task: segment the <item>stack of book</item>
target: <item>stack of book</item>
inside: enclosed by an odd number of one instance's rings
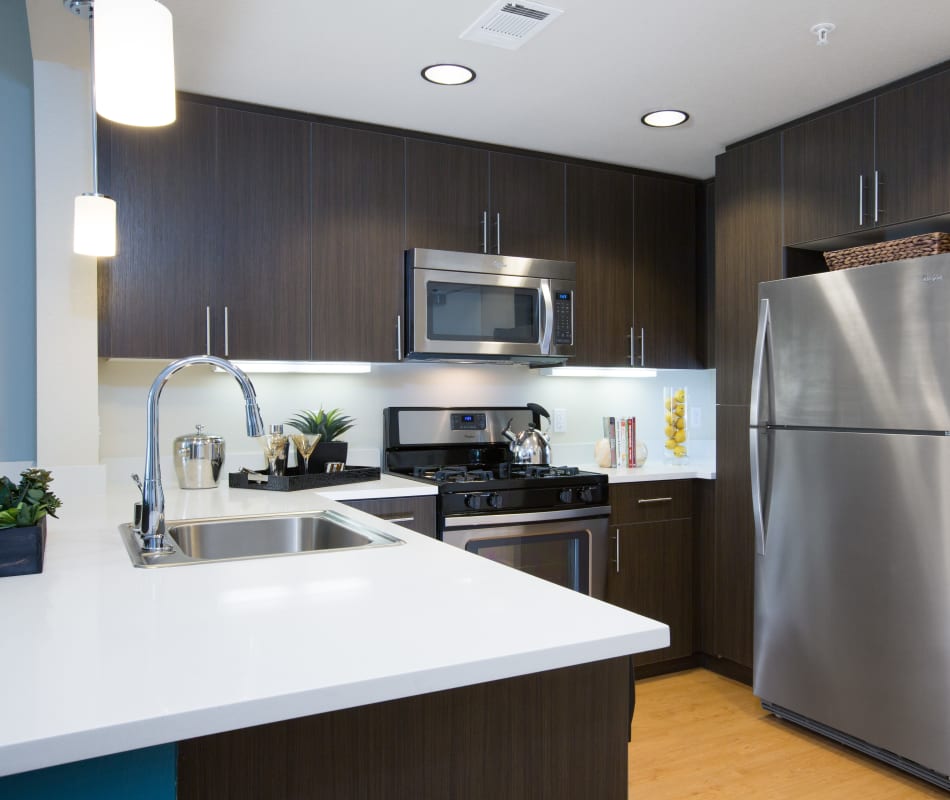
[[[604,437],[609,441],[611,459],[609,467],[636,467],[636,417],[617,417],[611,416],[603,418],[603,427]]]

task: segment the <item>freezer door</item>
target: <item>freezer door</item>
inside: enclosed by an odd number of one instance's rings
[[[936,436],[775,429],[754,434],[770,439],[763,451],[770,462],[764,538],[755,566],[754,692],[761,698],[921,764],[944,775],[950,773],[950,490],[950,437]]]
[[[769,399],[769,414],[757,424],[923,431],[950,431],[950,255],[869,266],[760,284],[760,298],[768,300],[767,360],[762,391]]]

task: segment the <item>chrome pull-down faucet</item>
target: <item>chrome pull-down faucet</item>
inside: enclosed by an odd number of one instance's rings
[[[142,541],[142,550],[148,552],[162,551],[164,547],[165,522],[164,517],[164,494],[162,488],[158,436],[158,402],[164,385],[173,374],[186,367],[198,364],[206,364],[217,367],[230,374],[236,379],[245,397],[247,431],[249,436],[258,437],[265,433],[254,387],[247,375],[228,360],[208,355],[195,355],[176,360],[159,373],[149,391],[147,403],[147,437],[144,478],[140,486],[142,493],[142,502],[135,510],[137,524],[135,528]]]

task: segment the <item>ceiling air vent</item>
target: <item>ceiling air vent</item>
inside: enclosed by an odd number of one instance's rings
[[[538,33],[563,12],[559,9],[533,2],[513,3],[501,1],[494,4],[469,27],[461,34],[460,38],[483,43],[507,49],[516,49]]]

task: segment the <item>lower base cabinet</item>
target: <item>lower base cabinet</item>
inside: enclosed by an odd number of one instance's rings
[[[425,496],[423,497],[407,497],[381,498],[341,501],[346,505],[364,511],[378,517],[434,538],[436,534],[436,504],[435,496]]]
[[[612,513],[610,523],[611,553],[608,565],[607,602],[666,623],[670,628],[670,647],[636,655],[635,662],[640,676],[678,669],[690,665],[696,651],[696,629],[694,521],[692,515],[693,480],[676,480],[610,485]]]

